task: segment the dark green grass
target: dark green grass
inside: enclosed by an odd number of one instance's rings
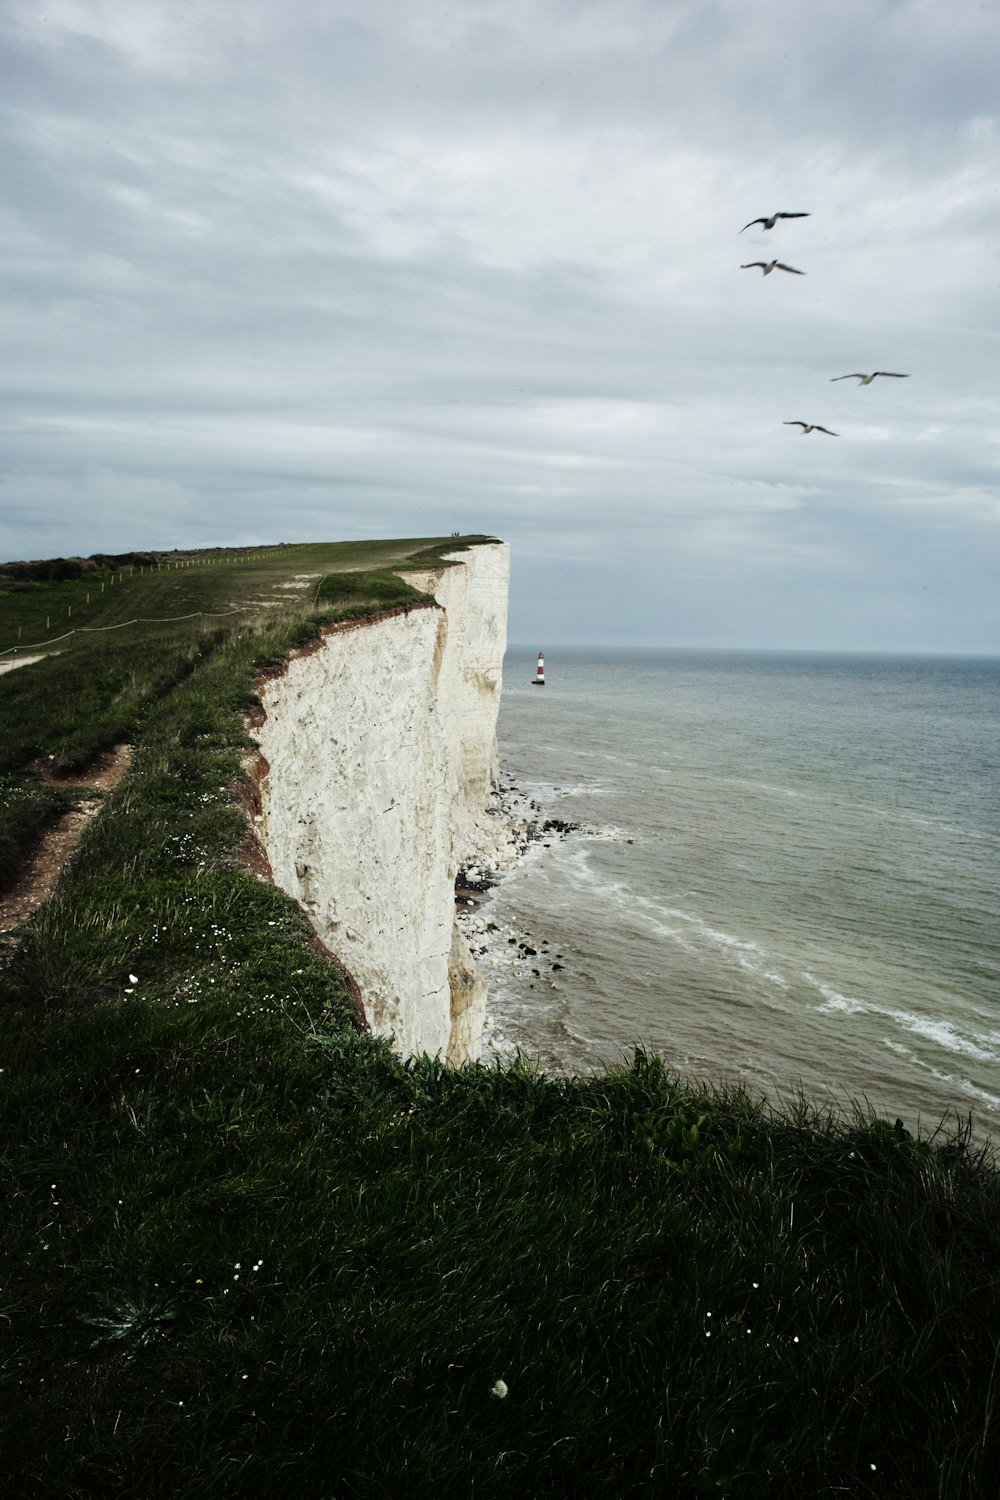
[[[6,1105],[18,1159],[18,1235],[11,1251],[8,1460],[27,1494],[517,1494],[990,1496],[994,1491],[998,1232],[996,1179],[960,1140],[922,1145],[876,1120],[775,1119],[739,1092],[697,1091],[638,1056],[631,1068],[590,1080],[552,1082],[523,1069],[404,1067],[380,1043],[329,1031],[292,999],[242,1010],[216,997],[192,1005],[163,997],[49,1017],[38,1059],[16,1056]]]
[[[238,854],[245,828],[233,796],[255,674],[355,601],[354,581],[337,602],[247,613],[154,651],[122,724],[137,745],[131,769],[86,835],[54,898],[29,924],[21,950],[0,978],[0,1097],[7,1220],[0,1242],[3,1462],[8,1493],[19,1496],[503,1496],[990,1497],[996,1494],[1000,1308],[1000,1194],[994,1162],[959,1125],[928,1141],[861,1111],[838,1119],[797,1105],[774,1111],[740,1091],[684,1081],[647,1055],[590,1079],[548,1080],[527,1067],[450,1069],[429,1058],[405,1066],[383,1041],[358,1034],[343,977],[315,949],[295,904],[245,871]],[[331,573],[321,549],[288,549],[258,590],[296,572]],[[76,733],[69,677],[63,733]],[[353,553],[358,572],[379,572],[370,553]],[[55,742],[26,736],[22,756]]]
[[[62,788],[34,783],[28,785],[12,777],[0,777],[0,894],[6,891],[13,883],[22,867],[26,854],[36,845],[41,834],[57,817],[71,806],[72,796]]]
[[[354,574],[339,574],[326,576],[318,586],[316,595],[317,601],[346,609],[360,605],[367,606],[373,599],[386,609],[425,601],[426,596],[396,576],[360,571]]]

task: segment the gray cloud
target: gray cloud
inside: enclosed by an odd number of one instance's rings
[[[997,475],[998,115],[992,65],[1000,22],[974,1],[818,4],[466,0],[453,6],[317,0],[115,5],[109,0],[14,1],[0,19],[0,139],[7,189],[0,213],[0,297],[9,356],[0,372],[0,554],[14,556],[138,546],[489,530],[515,545],[512,636],[547,638],[996,650]],[[908,381],[830,384],[833,375],[881,367],[911,372]],[[740,225],[779,207],[811,213],[766,233]],[[776,256],[808,272],[803,278],[739,269],[742,262]],[[781,425],[798,417],[834,428],[836,440]]]

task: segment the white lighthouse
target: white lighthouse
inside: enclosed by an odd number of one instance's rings
[[[544,666],[544,657],[542,652],[538,652],[536,675],[532,680],[532,685],[545,685]]]

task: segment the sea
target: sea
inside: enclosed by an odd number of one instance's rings
[[[497,738],[505,783],[532,803],[537,824],[553,823],[495,887],[477,925],[487,933],[478,961],[489,982],[487,1056],[520,1053],[551,1073],[587,1073],[629,1059],[636,1045],[661,1054],[674,1069],[703,1080],[735,1080],[779,1103],[801,1094],[820,1108],[848,1109],[857,1101],[923,1132],[970,1119],[975,1137],[1000,1137],[1000,658],[750,651],[568,648],[547,651],[545,687],[532,685],[538,646],[507,651]]]

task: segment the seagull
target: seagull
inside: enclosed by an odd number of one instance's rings
[[[783,425],[799,425],[803,430],[802,435],[806,435],[812,432],[817,431],[825,433],[832,436],[840,436],[819,424],[810,424],[800,421],[792,421],[790,422],[784,422]]]
[[[878,376],[884,376],[894,378],[909,378],[908,374],[904,374],[899,372],[891,372],[878,370],[870,374],[866,374],[859,372],[855,372],[839,377],[832,377],[833,381],[849,378],[856,378],[860,381],[861,385],[869,385]]]
[[[765,231],[771,230],[779,219],[788,219],[811,216],[807,213],[797,212],[778,212],[768,217],[761,217],[751,221],[741,229],[740,233],[755,224],[762,224]]]
[[[759,266],[762,270],[764,276],[770,274],[775,268],[798,275],[805,275],[806,273],[783,263],[775,259],[768,262],[760,261],[742,264],[740,268],[750,268]]]

